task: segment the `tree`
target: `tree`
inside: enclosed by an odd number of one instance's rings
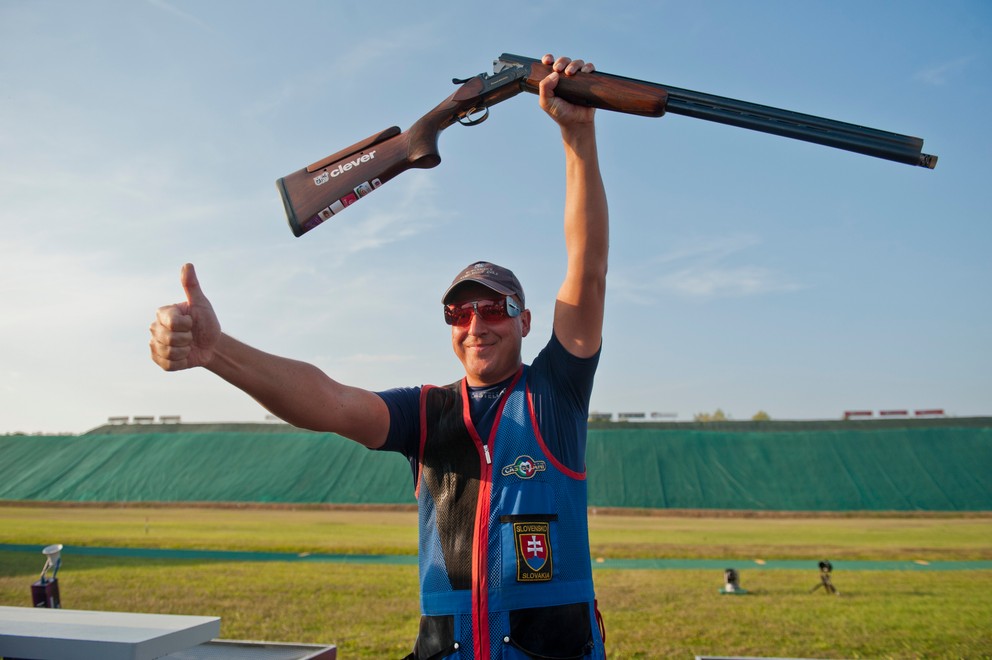
[[[719,422],[728,420],[725,414],[721,409],[717,408],[713,413],[698,413],[694,416],[694,420],[698,422],[702,422],[706,423],[711,422]]]

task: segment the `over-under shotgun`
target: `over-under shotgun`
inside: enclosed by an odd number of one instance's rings
[[[491,106],[524,92],[538,94],[540,82],[551,72],[551,67],[536,59],[503,53],[494,63],[494,74],[483,73],[467,79],[452,81],[459,86],[451,95],[404,132],[396,125],[276,181],[294,234],[299,237],[401,173],[412,168],[433,168],[441,162],[437,141],[441,131],[456,122],[470,126],[486,120]],[[916,166],[934,169],[938,156],[922,153],[923,139],[776,108],[600,72],[561,77],[554,94],[574,103],[634,115],[659,117],[668,112],[792,138]]]

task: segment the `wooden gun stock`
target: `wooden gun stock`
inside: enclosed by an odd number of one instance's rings
[[[409,136],[401,133],[399,128],[394,126],[278,180],[277,186],[281,194],[290,227],[294,235],[298,237],[325,221],[401,172],[418,165],[409,161]],[[433,167],[438,161],[425,156],[422,167]]]
[[[401,173],[412,168],[426,169],[436,167],[441,161],[437,141],[441,132],[456,121],[470,115],[478,109],[483,80],[477,77],[464,82],[451,96],[421,118],[405,132],[394,126],[387,129],[278,180],[277,185],[282,197],[291,230],[298,237],[335,215]]]
[[[291,230],[298,237],[332,217],[399,174],[411,168],[427,169],[437,166],[441,161],[437,143],[440,132],[457,121],[469,125],[480,123],[487,117],[489,107],[525,91],[537,94],[539,84],[551,71],[551,67],[536,60],[521,58],[520,65],[505,73],[485,74],[463,81],[455,92],[404,132],[394,126],[284,177],[277,181]],[[666,91],[645,86],[637,81],[590,74],[561,78],[555,93],[573,103],[637,115],[658,117],[665,113]],[[473,114],[487,112],[481,118],[473,119]]]

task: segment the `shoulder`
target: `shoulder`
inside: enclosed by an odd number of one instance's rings
[[[386,402],[387,406],[403,406],[418,402],[420,397],[421,391],[425,387],[402,387],[381,391],[374,392]]]
[[[384,401],[389,412],[390,423],[386,442],[378,449],[388,451],[396,451],[407,455],[415,445],[419,436],[420,418],[420,403],[422,387],[404,387],[375,392]]]
[[[530,393],[530,402],[540,433],[549,452],[560,462],[573,471],[584,472],[586,428],[594,378],[599,359],[599,352],[587,358],[582,358],[569,353],[553,335],[547,345],[534,360],[528,372],[527,382]]]
[[[553,332],[551,337],[546,345],[535,358],[531,365],[532,378],[546,379],[553,384],[557,381],[562,381],[566,384],[576,378],[591,379],[597,369],[602,348],[590,357],[579,357],[569,352],[562,344]]]
[[[553,334],[548,343],[533,361],[528,372],[528,385],[534,398],[559,409],[559,413],[574,414],[581,417],[585,415],[592,392],[594,378],[599,361],[600,351],[587,358],[578,357],[568,352]]]

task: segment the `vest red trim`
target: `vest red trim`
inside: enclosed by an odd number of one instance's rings
[[[560,471],[564,474],[574,479],[581,480],[585,480],[586,476],[585,470],[578,472],[569,468],[559,461],[555,454],[549,450],[542,436],[538,422],[532,394],[531,394],[529,383],[525,385],[526,389],[526,396],[531,424],[534,430],[535,435],[541,449],[550,462]]]
[[[513,391],[523,372],[522,365],[511,382],[506,388],[502,396],[489,437],[485,443],[480,438],[471,417],[470,399],[468,393],[467,379],[463,378],[461,382],[463,405],[463,418],[465,425],[476,444],[480,454],[481,472],[480,486],[476,512],[473,546],[472,585],[473,613],[473,644],[476,658],[487,658],[491,655],[489,651],[488,564],[489,510],[491,505],[492,469],[491,453],[488,448],[493,444],[509,395]]]

